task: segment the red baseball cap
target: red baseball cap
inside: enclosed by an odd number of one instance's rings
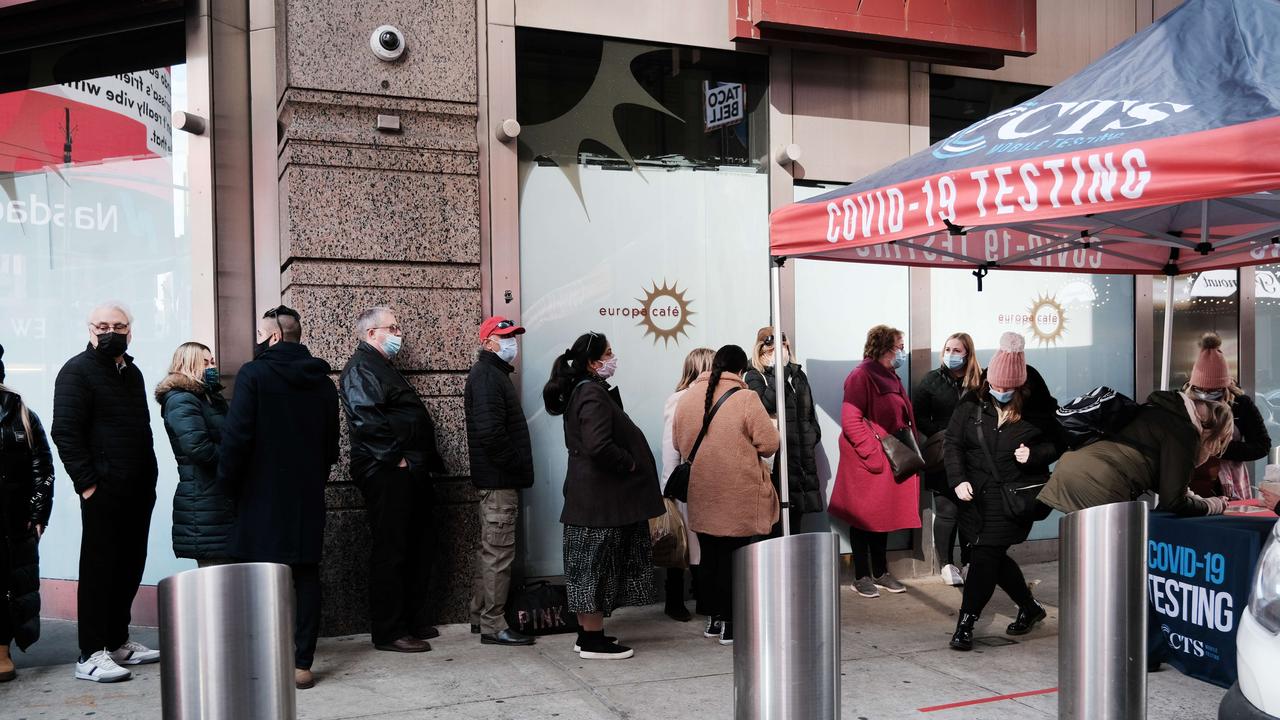
[[[523,334],[526,332],[524,328],[518,325],[513,321],[501,316],[493,316],[483,321],[480,327],[479,334],[479,339],[484,340],[492,335],[496,335],[500,337],[509,337]]]

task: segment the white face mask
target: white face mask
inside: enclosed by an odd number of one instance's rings
[[[518,354],[518,341],[514,338],[498,338],[499,348],[496,352],[497,356],[506,363],[511,364]]]

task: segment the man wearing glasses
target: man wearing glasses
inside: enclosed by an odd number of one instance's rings
[[[372,542],[369,564],[369,595],[372,643],[379,650],[410,653],[430,651],[429,639],[439,635],[430,616],[428,588],[435,549],[430,517],[434,505],[431,473],[444,473],[445,467],[437,449],[434,423],[418,394],[391,362],[401,351],[404,333],[391,309],[376,306],[361,313],[354,328],[358,344],[341,375],[340,383],[351,443],[351,476],[364,495]]]
[[[66,362],[56,377],[51,435],[80,499],[83,532],[79,565],[78,604],[78,634],[81,653],[75,668],[75,678],[97,682],[128,681],[132,672],[120,666],[159,662],[159,652],[129,639],[130,610],[145,567],[150,520],[156,497],[157,471],[144,378],[126,350],[131,339],[132,316],[123,304],[112,302],[95,307],[88,319],[88,347]]]
[[[258,324],[255,358],[240,369],[227,415],[223,423],[218,480],[237,501],[237,515],[229,546],[229,554],[238,561],[282,563],[291,566],[295,595],[295,684],[300,690],[314,686],[312,666],[320,626],[321,586],[319,573],[325,521],[325,485],[338,458],[338,399],[327,362],[312,356],[302,341],[302,325],[298,312],[283,305],[267,312]]]
[[[533,486],[534,475],[530,435],[517,392],[510,378],[518,349],[517,337],[526,331],[508,318],[496,316],[483,321],[479,331],[480,348],[477,360],[470,371],[464,391],[464,397],[472,481],[479,497],[480,545],[477,554],[470,611],[472,632],[481,634],[481,644],[532,645],[535,639],[510,628],[504,617],[516,547],[516,522],[519,505],[519,490]]]

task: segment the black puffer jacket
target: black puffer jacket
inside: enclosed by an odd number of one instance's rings
[[[22,419],[20,399],[13,393],[0,391],[0,542],[0,552],[7,552],[9,573],[0,589],[0,595],[9,594],[7,609],[17,645],[24,651],[40,638],[39,560],[38,542],[31,525],[47,526],[52,506],[54,475],[51,451],[39,417],[28,410],[31,431],[29,437]]]
[[[341,373],[342,403],[346,413],[351,444],[351,475],[355,480],[369,479],[380,469],[394,469],[403,458],[414,468],[436,473],[445,472],[445,466],[437,448],[435,426],[425,404],[405,378],[383,355],[370,345],[361,341]]]
[[[173,502],[173,547],[175,556],[200,560],[228,558],[227,546],[235,517],[235,507],[229,493],[218,484],[217,468],[221,429],[228,406],[216,388],[210,388],[184,375],[174,373],[166,377],[157,387],[155,393],[178,467],[179,480]]]
[[[786,376],[785,405],[787,429],[787,441],[789,500],[792,509],[807,513],[823,511],[823,496],[818,477],[816,459],[816,447],[822,439],[811,388],[806,375],[798,363],[789,363],[784,370]],[[776,392],[774,371],[771,366],[764,374],[753,368],[748,370],[744,378],[749,388],[759,395],[766,410],[772,416],[776,416]],[[776,489],[780,486],[778,464],[775,460],[772,478]]]
[[[464,402],[472,484],[479,489],[520,489],[532,487],[534,475],[530,435],[519,397],[509,375],[515,369],[492,352],[483,350],[470,370],[464,391]]]
[[[950,370],[944,367],[938,367],[928,373],[912,389],[911,400],[919,431],[926,438],[947,430],[952,416],[965,392],[961,379],[954,377]]]
[[[956,409],[947,430],[945,449],[947,477],[953,489],[965,481],[973,486],[973,501],[959,501],[961,532],[972,544],[983,546],[1007,546],[1024,542],[1033,524],[1016,521],[1007,515],[1001,487],[1005,485],[1019,486],[1046,482],[1049,475],[1049,467],[1062,453],[1052,439],[1053,418],[1042,415],[1025,415],[1018,421],[998,426],[998,415],[994,403],[979,397],[976,392],[969,392]],[[1027,445],[1031,457],[1025,465],[1016,461],[1014,453],[1020,445]],[[981,431],[991,457],[990,463],[980,444],[979,426],[975,420],[981,417]]]
[[[219,483],[231,492],[237,503],[237,516],[229,547],[231,557],[242,560],[294,564],[317,564],[321,561],[325,520],[325,487],[332,465],[338,461],[339,418],[338,393],[329,375],[329,363],[312,356],[303,344],[281,341],[241,367],[223,429],[219,458]]]
[[[1232,404],[1232,411],[1235,425],[1242,435],[1241,439],[1232,441],[1222,455],[1222,459],[1231,461],[1252,462],[1266,457],[1271,447],[1272,442],[1264,421],[1253,399],[1246,395],[1240,395]]]
[[[54,413],[51,435],[60,458],[78,494],[97,485],[98,491],[123,496],[154,494],[157,480],[157,468],[144,378],[129,354],[124,355],[125,365],[117,370],[114,359],[99,353],[91,346],[65,363],[55,380]]]

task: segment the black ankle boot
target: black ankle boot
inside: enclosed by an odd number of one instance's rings
[[[977,614],[961,611],[959,615],[956,629],[950,642],[950,647],[956,650],[964,651],[968,651],[972,650],[973,644],[973,633],[974,625],[979,617]]]
[[[1006,630],[1007,634],[1016,636],[1028,634],[1032,628],[1047,617],[1047,613],[1043,606],[1033,599],[1031,607],[1025,608],[1020,607],[1015,621],[1007,626]]]
[[[666,574],[665,591],[665,606],[664,611],[666,615],[676,621],[685,622],[691,620],[692,616],[684,603],[684,569],[669,569]]]

